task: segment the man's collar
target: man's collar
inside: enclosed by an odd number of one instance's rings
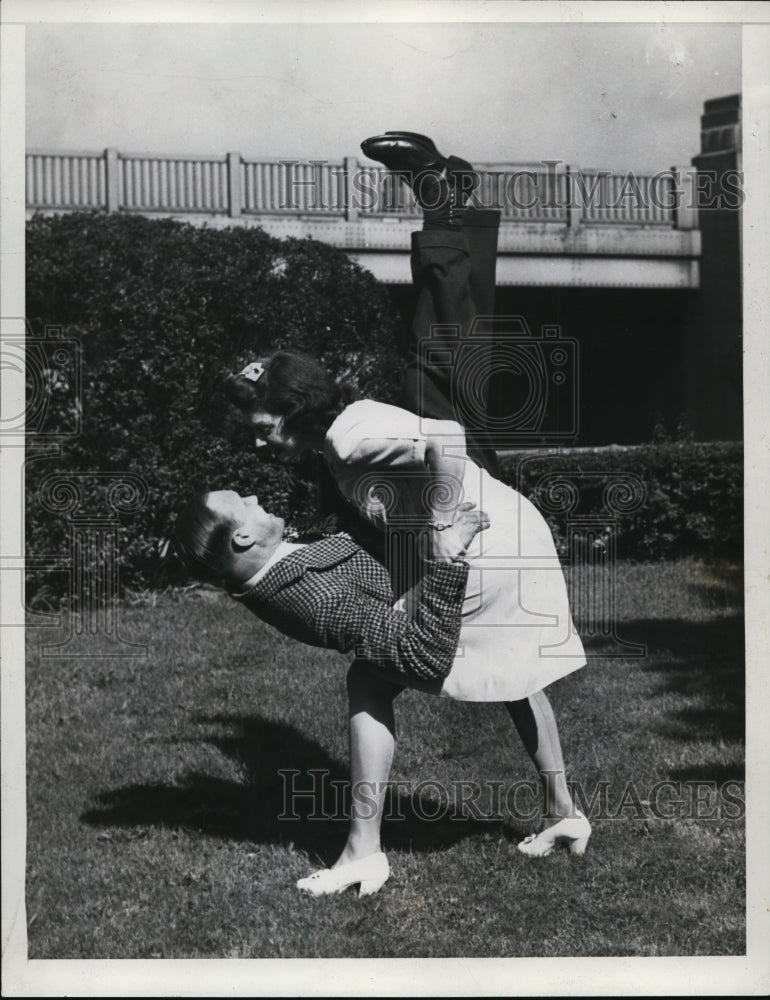
[[[231,596],[236,597],[242,596],[247,592],[261,579],[264,577],[269,570],[277,561],[290,555],[297,549],[304,547],[302,543],[293,543],[282,540],[265,564],[253,575],[235,589],[231,590]]]
[[[361,550],[359,545],[347,534],[341,533],[312,543],[291,547],[290,551],[283,554],[276,553],[277,558],[264,567],[265,572],[257,575],[258,579],[252,578],[240,588],[238,593],[230,592],[235,599],[253,598],[266,599],[288,584],[293,582],[303,576],[307,570],[320,570],[330,568],[351,557]]]

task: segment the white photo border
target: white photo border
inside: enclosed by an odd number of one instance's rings
[[[6,628],[2,635],[2,727],[3,975],[5,996],[160,996],[565,995],[763,995],[770,991],[770,868],[765,860],[770,824],[770,739],[767,665],[770,661],[768,573],[770,550],[766,510],[770,486],[768,454],[768,265],[770,250],[767,172],[770,161],[769,81],[770,11],[765,3],[731,3],[501,2],[345,2],[296,3],[181,0],[107,2],[102,0],[4,0],[0,9],[2,169],[0,180],[1,297],[4,337],[11,317],[24,315],[24,24],[40,23],[277,22],[539,21],[569,23],[644,21],[741,23],[743,38],[743,124],[746,203],[744,221],[745,384],[747,723],[748,926],[746,956],[690,958],[542,958],[355,960],[215,960],[27,961],[24,898],[25,832],[24,629]],[[0,538],[3,553],[15,550],[22,501],[19,472],[24,455],[23,447],[2,449],[3,505]],[[0,596],[6,608],[23,607],[16,592],[22,574],[0,573]],[[20,412],[18,381],[9,381],[4,374],[4,412]]]

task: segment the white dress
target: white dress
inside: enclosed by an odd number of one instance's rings
[[[586,664],[584,650],[571,618],[565,581],[550,529],[542,516],[528,500],[467,459],[462,486],[462,501],[471,501],[490,516],[490,527],[475,536],[468,549],[469,574],[457,655],[449,675],[441,682],[415,682],[412,686],[456,699],[471,701],[502,701],[522,699]],[[425,443],[421,418],[403,409],[366,399],[349,405],[331,426],[325,441],[325,457],[341,491],[367,519],[385,531],[426,523],[427,513],[424,498],[432,483],[425,462]],[[414,590],[400,602],[411,612],[416,604]]]

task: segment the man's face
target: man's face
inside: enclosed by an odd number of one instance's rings
[[[284,528],[284,520],[269,513],[261,507],[255,495],[243,497],[233,491],[226,490],[210,493],[208,502],[210,509],[223,520],[227,520],[239,526],[238,530],[253,537],[253,544],[260,547],[268,547],[282,539]]]

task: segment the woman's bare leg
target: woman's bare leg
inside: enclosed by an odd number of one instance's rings
[[[392,763],[395,741],[394,699],[404,689],[378,677],[357,661],[352,664],[348,674],[350,762],[351,776],[351,819],[347,842],[333,868],[380,851],[380,833],[386,789]]]
[[[558,730],[553,711],[543,690],[524,699],[505,703],[507,709],[527,751],[540,776],[543,788],[545,808],[544,815],[544,828],[549,827],[563,818],[573,814],[574,806],[567,786],[565,770]]]

